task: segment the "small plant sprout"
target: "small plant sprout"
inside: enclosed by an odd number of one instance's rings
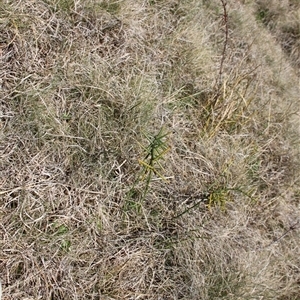
[[[142,146],[144,150],[144,154],[145,154],[143,159],[139,159],[139,163],[142,167],[141,175],[139,177],[138,181],[145,181],[145,186],[142,198],[144,200],[149,189],[150,183],[154,175],[158,176],[161,180],[167,181],[167,179],[161,174],[161,170],[164,170],[160,162],[164,159],[164,155],[170,150],[170,148],[167,143],[166,138],[169,133],[164,133],[162,127],[157,134],[153,136],[145,134],[146,137],[149,142],[147,147]]]
[[[231,201],[231,199],[227,189],[221,189],[218,189],[209,194],[208,201],[208,205],[207,203],[208,209],[211,209],[213,207],[218,207],[223,211],[225,210],[226,204],[229,201]]]
[[[130,190],[128,194],[130,198],[137,195],[135,187],[138,183],[142,182],[145,183],[141,197],[141,202],[144,200],[149,190],[150,184],[154,176],[156,176],[160,179],[166,182],[168,180],[161,174],[164,169],[161,163],[164,159],[165,154],[171,149],[167,143],[167,137],[170,133],[165,133],[162,127],[156,135],[144,134],[149,143],[145,146],[141,145],[143,149],[143,159],[139,159],[138,162],[142,169],[135,182],[133,186]],[[128,201],[132,204],[132,201]]]
[[[162,164],[161,166],[160,160],[163,160],[164,155],[170,150],[170,147],[168,146],[165,138],[167,137],[169,133],[163,133],[163,129],[161,128],[158,134],[154,136],[149,135],[145,135],[149,142],[149,144],[146,148],[142,146],[145,152],[145,156],[143,160],[139,159],[139,164],[143,167],[142,176],[142,181],[146,178],[151,180],[153,174],[157,175],[160,178],[166,181],[166,178],[161,174],[159,170],[163,169]]]

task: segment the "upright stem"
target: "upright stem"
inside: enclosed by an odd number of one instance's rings
[[[225,0],[220,0],[222,4],[223,10],[223,20],[225,33],[225,37],[223,45],[223,47],[220,64],[219,69],[218,77],[216,83],[216,94],[214,98],[214,106],[221,93],[222,81],[223,70],[224,62],[226,57],[226,53],[228,42],[229,33],[228,26],[228,20],[227,3]]]

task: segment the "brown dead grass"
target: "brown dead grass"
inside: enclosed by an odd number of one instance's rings
[[[296,300],[299,296],[299,226],[299,71],[298,1],[284,1],[267,6],[267,1],[228,1],[228,43],[226,53],[222,53],[224,38],[221,1],[170,0],[162,1],[109,1],[29,0],[16,2],[4,1],[0,8],[0,72],[1,76],[0,137],[0,274],[4,299],[241,299],[263,299]],[[151,161],[145,152],[153,146],[147,138],[158,134],[161,128],[169,134],[159,141],[168,150]],[[222,55],[224,59],[221,90],[215,90]]]

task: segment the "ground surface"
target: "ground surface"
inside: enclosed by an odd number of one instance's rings
[[[2,0],[0,7],[0,272],[4,299],[121,299],[229,299],[261,299],[298,300],[300,293],[300,276],[299,97],[300,2],[296,0],[227,1],[175,0],[124,0],[116,1],[84,0],[36,0],[16,1]]]

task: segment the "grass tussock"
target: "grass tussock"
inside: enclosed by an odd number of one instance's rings
[[[28,1],[3,1],[0,8],[0,203],[1,247],[0,274],[4,299],[226,299],[264,299],[297,300],[300,292],[299,205],[299,17],[298,1],[204,1],[189,0],[141,1],[106,1],[32,0]]]

